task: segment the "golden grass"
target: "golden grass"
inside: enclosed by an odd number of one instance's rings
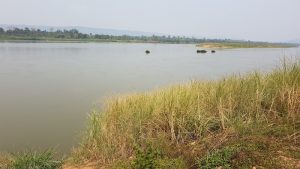
[[[199,156],[205,154],[208,150],[213,149],[223,144],[232,137],[237,137],[251,133],[265,133],[275,130],[269,135],[275,136],[274,132],[284,135],[284,137],[291,136],[295,141],[299,141],[300,107],[300,62],[289,64],[285,64],[281,67],[268,74],[252,73],[245,76],[233,76],[216,81],[193,81],[189,83],[143,93],[123,96],[118,96],[107,100],[104,110],[100,112],[94,112],[90,114],[88,129],[82,144],[72,156],[82,161],[96,161],[102,165],[108,165],[121,161],[129,161],[135,158],[135,146],[141,147],[149,145],[158,149],[166,156],[170,158],[184,157],[187,163],[193,165]],[[276,126],[289,126],[282,133],[278,132]]]

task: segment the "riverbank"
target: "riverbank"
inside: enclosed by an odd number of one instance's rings
[[[55,38],[51,39],[25,39],[27,38],[23,39],[22,38],[20,39],[0,39],[0,42],[13,43],[105,43],[109,42],[116,43],[163,43],[168,44],[167,42],[153,41],[132,40],[114,40],[96,39],[59,39]],[[175,42],[173,43],[168,43],[171,44],[176,44]]]
[[[74,152],[72,159],[76,162],[93,162],[97,167],[118,168],[212,168],[221,166],[225,168],[250,168],[254,167],[277,168],[296,168],[300,166],[300,151],[299,147],[300,139],[300,66],[298,62],[290,65],[285,64],[281,67],[268,74],[253,73],[243,77],[233,76],[217,81],[198,81],[150,92],[125,96],[114,97],[106,102],[106,108],[101,112],[95,112],[90,115],[89,128],[81,147]]]
[[[218,43],[220,42],[214,43],[215,42],[204,43],[198,44],[197,47],[205,48],[218,49],[224,49],[241,48],[286,48],[299,47],[299,44],[283,43],[277,43],[259,42],[248,42],[244,41],[246,42],[224,42]]]
[[[187,42],[173,41],[169,41],[149,40],[151,39],[145,40],[131,40],[109,39],[77,39],[55,38],[41,38],[19,37],[10,37],[6,38],[0,37],[0,43],[105,43],[109,42],[116,43],[143,43],[164,44],[196,44],[196,47],[211,49],[224,49],[245,48],[291,48],[298,47],[300,46],[299,44],[285,43],[279,43],[257,42],[226,42],[228,41],[222,42],[205,42],[198,44],[196,43],[198,42]]]
[[[106,100],[105,109],[100,112],[94,112],[90,114],[89,119],[88,129],[81,144],[65,162],[65,168],[85,167],[94,168],[213,168],[221,167],[226,168],[300,168],[300,61],[296,63],[286,64],[268,74],[254,73],[243,76],[232,76],[216,81],[194,81],[189,83],[148,92],[123,96],[119,96]],[[16,164],[21,156],[21,165],[43,165],[39,161],[54,166],[60,164],[50,155],[29,153],[17,157],[3,158],[7,166]]]

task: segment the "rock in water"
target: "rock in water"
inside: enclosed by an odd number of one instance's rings
[[[207,53],[207,51],[205,50],[197,50],[197,53]]]

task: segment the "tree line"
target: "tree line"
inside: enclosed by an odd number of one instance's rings
[[[118,36],[114,35],[94,34],[87,34],[79,32],[77,29],[63,30],[59,30],[51,31],[29,28],[15,28],[6,30],[0,27],[0,39],[6,39],[10,40],[11,39],[34,40],[45,40],[49,39],[62,40],[93,40],[98,41],[96,40],[111,41],[133,41],[150,42],[173,43],[194,43],[213,42],[217,42],[232,41],[228,39],[221,40],[219,39],[214,39],[196,38],[181,36],[160,36],[156,35],[148,36],[134,36],[124,35]]]

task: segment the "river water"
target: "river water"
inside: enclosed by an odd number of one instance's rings
[[[278,49],[233,49],[219,50],[215,53],[197,54],[195,45],[161,44],[108,43],[0,43],[0,152],[14,152],[28,149],[41,150],[48,148],[54,148],[61,153],[67,153],[78,143],[83,132],[88,114],[93,109],[100,110],[102,101],[106,97],[119,94],[144,91],[197,79],[202,80],[208,80],[219,79],[230,74],[242,74],[256,70],[264,72],[271,70],[280,64],[284,57],[293,58],[300,58],[300,48]],[[146,55],[144,50],[150,50],[150,54]]]

